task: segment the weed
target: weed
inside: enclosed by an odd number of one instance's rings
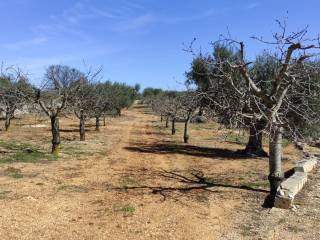
[[[135,211],[135,207],[134,206],[130,204],[126,204],[122,205],[117,204],[113,206],[113,210],[116,212],[122,212],[125,217],[131,216],[133,215]]]
[[[135,187],[136,187],[140,186],[139,182],[135,179],[131,177],[127,176],[124,176],[120,178],[119,181],[120,184],[122,188]]]
[[[1,191],[0,194],[0,199],[5,199],[8,194],[12,192],[13,191]]]
[[[20,169],[18,169],[13,167],[9,167],[4,171],[6,176],[9,176],[15,178],[23,178],[23,176]]]
[[[227,135],[225,141],[235,143],[237,144],[246,145],[247,141],[248,141],[248,137],[245,135],[243,135],[231,133]]]
[[[289,226],[288,227],[288,231],[292,232],[296,234],[299,232],[303,231],[303,229],[296,226],[291,226],[293,225]]]
[[[0,163],[22,162],[37,162],[45,160],[52,161],[56,160],[58,158],[50,154],[42,152],[38,147],[29,144],[19,143],[12,141],[0,141],[0,147],[4,148],[11,151],[10,154],[4,154],[6,155],[0,157]]]

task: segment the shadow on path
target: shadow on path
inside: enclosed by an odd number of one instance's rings
[[[134,152],[148,153],[163,154],[180,154],[193,156],[198,157],[216,158],[235,159],[248,159],[249,157],[237,151],[227,150],[229,149],[213,148],[203,147],[191,145],[181,145],[172,143],[167,143],[145,144],[136,143],[135,146],[125,147],[126,150]]]
[[[166,200],[166,193],[177,192],[183,193],[187,193],[196,190],[201,190],[211,192],[219,192],[219,190],[213,188],[219,188],[217,187],[236,189],[262,193],[269,193],[269,191],[261,189],[255,188],[250,187],[245,185],[236,185],[221,183],[210,180],[210,181],[203,176],[202,172],[196,171],[192,172],[189,177],[176,172],[168,171],[162,171],[158,172],[158,176],[163,178],[167,180],[174,180],[179,182],[177,183],[182,183],[186,186],[173,187],[157,186],[126,186],[122,187],[110,188],[108,190],[124,191],[129,190],[145,190],[145,189],[149,190],[154,194],[159,194],[163,196],[163,200]]]

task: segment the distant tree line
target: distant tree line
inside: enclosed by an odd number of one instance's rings
[[[139,95],[140,85],[130,86],[123,83],[113,83],[109,81],[102,82],[101,68],[94,71],[90,70],[85,73],[72,67],[60,65],[53,65],[48,67],[44,76],[42,84],[39,88],[32,85],[29,80],[27,75],[22,72],[18,67],[2,67],[0,78],[0,111],[5,115],[5,131],[9,130],[11,119],[14,118],[16,110],[29,112],[29,113],[41,111],[47,115],[51,122],[52,142],[52,153],[58,155],[61,141],[60,136],[59,118],[64,115],[69,114],[74,114],[79,120],[79,133],[81,142],[85,140],[86,121],[94,117],[96,124],[96,131],[99,131],[102,118],[105,126],[105,118],[107,115],[116,116],[121,116],[122,109],[130,107]]]

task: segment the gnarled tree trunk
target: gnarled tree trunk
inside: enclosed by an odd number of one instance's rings
[[[117,108],[119,109],[116,109],[117,113],[117,114],[120,118],[121,114],[121,109]]]
[[[12,117],[10,113],[6,113],[5,122],[5,131],[8,131],[10,127]]]
[[[188,143],[189,138],[188,131],[189,118],[187,118],[185,122],[184,133],[184,143]]]
[[[258,123],[250,127],[250,133],[249,140],[244,151],[243,152],[248,155],[252,156],[267,157],[268,155],[263,149],[262,143],[263,135],[263,125],[262,123]]]
[[[166,117],[166,128],[170,127],[169,126],[169,117]]]
[[[269,174],[268,179],[270,183],[270,194],[273,198],[276,194],[277,190],[281,183],[284,177],[282,170],[281,162],[282,158],[282,131],[283,131],[282,127],[274,126],[272,128],[272,132],[270,133],[269,142]]]
[[[174,117],[172,120],[172,135],[175,135],[176,131],[175,124],[176,120]]]
[[[59,154],[60,136],[59,122],[59,118],[55,115],[50,117],[51,121],[51,125],[52,139],[52,152],[54,155],[58,155]]]
[[[12,108],[14,109],[8,107],[5,112],[5,131],[8,131],[10,127],[11,123],[11,120],[14,116],[15,108]]]
[[[96,119],[96,124],[95,129],[96,131],[100,131],[100,118],[98,117],[94,118]]]
[[[85,141],[85,119],[84,114],[82,109],[80,112],[79,125],[80,141]]]

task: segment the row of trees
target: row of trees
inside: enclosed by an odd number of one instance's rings
[[[88,119],[96,118],[96,130],[99,131],[100,121],[103,117],[105,125],[105,117],[108,115],[116,116],[121,114],[121,110],[130,106],[133,102],[138,94],[139,86],[132,87],[125,84],[106,82],[101,82],[101,69],[84,73],[74,68],[67,66],[57,65],[53,65],[47,68],[42,85],[39,89],[31,85],[27,76],[20,69],[13,67],[2,69],[0,79],[0,110],[5,113],[5,129],[9,130],[11,120],[14,116],[16,110],[24,110],[29,112],[42,110],[51,120],[52,144],[52,154],[58,154],[60,143],[60,134],[59,119],[62,115],[73,114],[79,119],[79,132],[81,141],[85,140],[85,124]]]
[[[251,61],[246,57],[245,46],[244,42],[234,40],[230,37],[222,37],[217,41],[212,43],[213,53],[194,53],[192,45],[186,50],[193,54],[194,58],[191,65],[191,69],[186,73],[187,85],[195,90],[172,96],[168,94],[157,94],[152,103],[153,109],[160,115],[172,120],[174,130],[174,122],[177,116],[183,115],[184,110],[190,107],[192,114],[196,112],[200,115],[206,114],[213,116],[215,120],[229,128],[241,128],[248,129],[250,134],[249,140],[244,153],[257,156],[269,156],[269,174],[268,178],[270,182],[271,196],[275,196],[276,191],[284,176],[281,166],[282,150],[282,136],[297,141],[302,141],[307,137],[320,137],[320,63],[317,59],[315,54],[319,46],[319,39],[307,37],[307,28],[297,32],[287,32],[286,24],[278,21],[280,31],[274,34],[272,40],[266,40],[262,38],[252,37],[257,41],[267,45],[268,49]],[[269,140],[269,153],[266,153],[262,147],[262,136],[267,136]],[[186,122],[189,117],[184,117]]]
[[[171,123],[171,131],[172,135],[176,135],[176,121],[184,122],[184,133],[183,138],[185,143],[188,143],[189,139],[188,127],[190,121],[194,116],[198,114],[197,111],[199,103],[199,99],[196,93],[192,91],[179,92],[173,91],[155,91],[154,94],[146,95],[145,102],[150,105],[154,112],[161,116],[161,121],[165,120],[167,129],[169,126],[169,120]]]

